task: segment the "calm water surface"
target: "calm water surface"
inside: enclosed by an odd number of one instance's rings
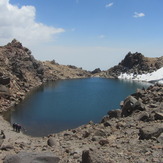
[[[119,103],[127,96],[135,92],[137,88],[147,87],[149,85],[145,83],[140,83],[128,81],[110,79],[94,78],[89,78],[87,79],[63,80],[47,84],[37,89],[27,97],[24,101],[14,108],[14,111],[10,112],[8,116],[11,123],[15,122],[19,123],[28,131],[24,132],[29,135],[36,136],[44,136],[53,133],[59,132],[67,129],[74,128],[87,123],[91,120],[95,122],[99,122],[105,114],[106,115],[109,110],[119,108]]]

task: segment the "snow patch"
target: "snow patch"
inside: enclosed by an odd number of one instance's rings
[[[133,80],[140,81],[151,82],[155,82],[163,84],[163,67],[159,69],[158,70],[151,73],[144,74],[140,75],[138,75],[131,73],[129,74],[125,73],[118,76],[119,79],[124,79]]]

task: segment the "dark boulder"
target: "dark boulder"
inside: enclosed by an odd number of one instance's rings
[[[83,134],[83,138],[85,138],[89,137],[91,133],[87,131],[86,130]]]
[[[109,124],[110,117],[108,116],[104,116],[102,120],[101,119],[101,124],[102,122],[105,127],[111,126],[110,122]]]
[[[68,65],[69,68],[73,69],[77,69],[77,67],[73,65]]]
[[[122,110],[118,109],[114,110],[112,110],[108,112],[109,118],[120,118],[121,116]]]
[[[0,84],[5,85],[9,85],[10,83],[10,77],[5,77],[1,76],[0,79]]]
[[[95,136],[99,136],[102,137],[106,136],[106,135],[105,131],[101,129],[102,130],[97,130],[94,134]]]
[[[51,137],[50,137],[47,142],[47,144],[51,147],[59,145],[58,144],[58,143],[55,138]]]
[[[107,144],[109,144],[109,141],[105,139],[103,139],[99,141],[99,143],[102,147],[103,146]]]
[[[37,70],[37,73],[43,75],[44,73],[44,69],[41,65]]]
[[[141,140],[146,139],[150,139],[155,137],[155,138],[159,137],[161,133],[163,133],[163,125],[161,126],[162,125],[157,125],[153,126],[154,125],[150,126],[146,126],[146,127],[140,129],[139,132],[139,139],[143,139]]]
[[[82,159],[81,163],[106,163],[108,162],[104,160],[101,156],[99,152],[99,151],[84,150],[82,153]]]
[[[156,112],[154,116],[155,120],[163,120],[163,113],[157,112]]]
[[[140,114],[138,118],[138,120],[142,121],[147,122],[150,120],[150,116],[148,112],[144,112],[140,113]]]
[[[138,100],[132,96],[129,96],[125,99],[124,104],[122,108],[122,116],[126,117],[127,116],[131,115],[133,112],[137,111],[141,111],[145,110],[145,107],[142,102]]]
[[[92,163],[92,162],[89,150],[86,150],[82,152],[82,163]]]

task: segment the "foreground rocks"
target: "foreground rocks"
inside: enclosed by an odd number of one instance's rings
[[[162,154],[163,148],[163,122],[162,118],[163,108],[163,85],[155,85],[143,90],[138,89],[136,93],[132,94],[121,102],[121,108],[113,111],[109,111],[107,115],[103,118],[99,124],[95,124],[92,122],[74,129],[64,131],[56,134],[52,134],[46,137],[40,138],[32,138],[22,134],[13,132],[9,124],[4,131],[6,138],[1,141],[0,156],[2,161],[10,163],[10,160],[16,159],[25,161],[28,156],[36,162],[44,162],[45,160],[62,163],[70,162],[73,163],[129,163],[131,162],[138,163],[154,162],[159,163],[163,162],[163,158]],[[140,101],[143,109],[134,104]],[[124,114],[122,110],[127,109],[126,112],[130,108],[129,114]],[[130,101],[127,105],[125,101]],[[132,101],[133,105],[130,105]],[[46,155],[43,155],[45,151]]]

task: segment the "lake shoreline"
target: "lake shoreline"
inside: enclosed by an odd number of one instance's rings
[[[73,163],[76,163],[88,158],[100,160],[100,161],[106,163],[110,161],[115,162],[126,161],[124,162],[137,161],[144,160],[144,162],[148,161],[149,162],[161,162],[162,156],[161,134],[163,127],[163,121],[160,119],[162,114],[161,113],[163,103],[161,102],[158,104],[157,100],[162,98],[162,94],[163,85],[154,85],[145,90],[139,90],[133,94],[131,99],[127,99],[136,102],[136,98],[141,96],[143,104],[140,103],[141,109],[145,108],[147,109],[137,112],[131,112],[129,116],[125,109],[127,109],[123,103],[123,110],[115,110],[111,111],[102,119],[101,123],[94,124],[93,122],[80,126],[77,128],[64,131],[56,134],[52,134],[48,136],[36,138],[32,137],[19,133],[14,132],[11,125],[1,117],[2,124],[1,129],[4,129],[4,134],[7,136],[2,144],[1,148],[6,150],[0,150],[0,158],[1,160],[5,159],[5,156],[8,155],[18,154],[18,157],[23,157],[18,153],[23,151],[27,154],[32,151],[35,153],[39,153],[44,156],[44,151],[55,154],[61,161],[58,163],[63,163],[69,161]],[[145,134],[146,130],[150,130],[151,134],[156,138],[148,137]],[[151,154],[144,157],[143,149],[145,149]],[[132,157],[129,160],[128,155],[124,154],[129,152]],[[115,157],[115,152],[120,154]],[[157,152],[157,156],[153,155]],[[133,153],[130,153],[131,148]],[[121,152],[123,148],[123,154]],[[155,119],[150,119],[153,117]],[[159,134],[154,134],[159,132]]]
[[[57,133],[66,130],[70,128],[75,128],[87,123],[91,120],[96,123],[100,122],[103,116],[105,116],[108,111],[119,107],[119,103],[127,96],[132,93],[136,91],[137,88],[147,88],[149,85],[145,83],[133,81],[133,82],[125,80],[102,78],[82,78],[84,79],[60,80],[46,83],[32,90],[27,94],[25,99],[21,103],[21,104],[11,108],[11,109],[4,113],[4,119],[11,123],[18,123],[22,125],[26,130],[24,134],[36,137],[46,136],[52,133]],[[81,119],[76,121],[76,117],[80,115]],[[45,118],[45,114],[50,114],[47,119]],[[38,125],[37,125],[34,120],[36,116]],[[72,99],[75,99],[76,102],[71,103]],[[52,107],[44,106],[44,103],[49,105]],[[66,111],[67,113],[66,117],[63,116]],[[42,126],[42,130],[38,130],[40,126]],[[53,102],[48,99],[55,99]],[[115,95],[109,93],[113,91]],[[58,98],[58,92],[60,92],[59,99]],[[114,96],[114,100],[107,100],[113,98]],[[116,94],[120,94],[117,98]],[[80,102],[82,99],[82,105]],[[39,101],[45,101],[43,103]],[[62,107],[62,110],[58,109]],[[67,112],[67,108],[70,111]],[[24,119],[20,118],[24,116]],[[126,91],[126,86],[128,88]],[[63,124],[67,121],[65,125]],[[63,104],[62,99],[64,102]],[[95,106],[92,105],[95,104]]]

